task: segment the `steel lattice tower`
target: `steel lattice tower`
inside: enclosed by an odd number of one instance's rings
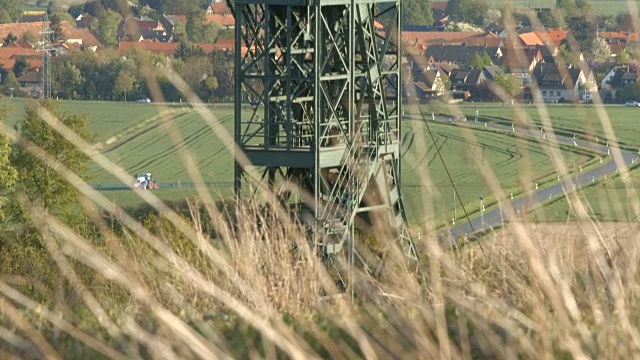
[[[351,263],[359,256],[354,232],[360,217],[375,215],[386,220],[386,226],[407,256],[417,259],[416,250],[408,232],[400,188],[401,86],[400,0],[240,0],[229,3],[235,15],[235,141],[251,162],[252,171],[259,174],[259,178],[249,177],[249,169],[236,161],[235,178],[236,196],[255,199],[258,191],[270,190],[311,229],[313,244],[326,262],[341,273],[338,258],[345,255]]]
[[[53,32],[50,27],[48,15],[45,11],[45,13],[42,25],[40,45],[40,49],[42,57],[42,66],[41,75],[42,89],[41,98],[46,99],[51,98],[51,85],[52,81],[51,76],[51,65],[50,61],[51,55],[54,50],[51,46],[51,36]]]

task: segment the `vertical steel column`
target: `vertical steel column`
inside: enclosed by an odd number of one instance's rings
[[[360,258],[355,231],[356,221],[360,214],[370,214],[369,218],[389,218],[389,224],[380,224],[381,229],[395,228],[385,240],[399,242],[405,249],[408,240],[411,255],[416,253],[408,233],[400,189],[401,88],[400,1],[396,0],[240,0],[232,7],[236,18],[235,125],[235,139],[239,149],[263,175],[261,179],[252,179],[243,175],[247,169],[236,162],[234,187],[236,196],[241,197],[243,182],[251,188],[266,190],[283,205],[301,212],[296,218],[306,218],[307,225],[312,229],[312,246],[325,260],[333,275],[354,294],[354,262]],[[290,194],[290,190],[279,191],[293,178],[305,193]],[[305,204],[294,199],[312,199]],[[250,104],[243,107],[243,100],[251,100]],[[346,278],[340,273],[347,269]]]

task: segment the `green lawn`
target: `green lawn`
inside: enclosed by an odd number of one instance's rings
[[[434,147],[440,148],[463,202],[470,213],[478,210],[480,195],[485,195],[485,205],[493,203],[489,188],[481,175],[482,167],[491,169],[504,191],[516,195],[523,191],[524,173],[529,184],[556,179],[552,163],[539,143],[525,139],[516,140],[512,133],[478,128],[471,131],[473,138],[466,137],[463,129],[447,124],[431,124],[435,137],[435,145],[428,134],[424,123],[417,121],[405,121],[403,128],[403,148],[407,150],[403,162],[403,182],[405,203],[410,221],[415,224],[435,220],[428,215],[435,214],[436,224],[448,223],[453,214],[453,189]],[[115,140],[101,149],[107,157],[130,173],[151,172],[158,182],[191,182],[188,172],[163,124],[158,121],[158,109],[152,104],[93,102],[75,102],[61,102],[61,109],[88,114],[91,129],[97,133],[98,142],[115,136]],[[233,170],[231,154],[209,127],[194,111],[179,109],[173,112],[171,118],[184,142],[179,148],[188,150],[208,186],[216,198],[227,196],[231,193]],[[463,111],[470,117],[478,108],[482,116],[491,116],[506,122],[513,109],[499,106],[462,106]],[[635,109],[619,107],[611,107],[616,129],[626,129],[625,139],[630,141],[633,121],[630,117]],[[571,108],[551,105],[550,110],[554,123],[580,128],[578,117]],[[588,165],[596,162],[595,157],[587,154],[578,154],[570,147],[561,149],[566,163],[577,171],[578,164]],[[142,200],[128,191],[103,191],[105,195],[126,206],[140,205]],[[212,109],[227,131],[233,133],[233,107],[216,105]],[[120,183],[110,173],[93,164],[90,168],[91,182],[95,184],[113,184]],[[194,193],[192,188],[164,188],[155,193],[164,200],[177,200]],[[6,120],[10,125],[23,115],[25,100],[7,99],[14,109]],[[460,203],[456,200],[458,219],[463,217]],[[527,108],[527,112],[535,116],[534,108]],[[426,145],[426,149],[420,147],[420,138]],[[424,177],[423,168],[428,171],[428,179]],[[486,162],[480,166],[482,158]]]
[[[638,203],[640,192],[639,170],[636,168],[630,172],[632,185],[630,186],[637,192],[634,198],[628,192],[619,176],[609,177],[605,180],[598,181],[590,186],[581,189],[578,193],[579,197],[587,207],[588,211],[592,218],[601,221],[638,221],[638,216],[634,212],[631,204]],[[555,200],[533,211],[530,215],[531,220],[540,222],[547,221],[558,221],[577,220],[575,210],[571,209],[566,198],[563,197]]]
[[[523,175],[528,174],[532,187],[538,181],[541,186],[544,181],[555,180],[556,176],[553,165],[542,146],[536,141],[518,140],[509,133],[490,131],[476,128],[472,132],[475,139],[468,139],[460,128],[444,124],[430,124],[436,143],[444,157],[444,161],[452,177],[461,198],[468,212],[478,211],[479,205],[479,197],[484,194],[486,207],[495,202],[488,185],[484,180],[481,173],[482,166],[491,170],[497,178],[500,186],[507,194],[512,193],[516,196],[523,191]],[[410,220],[421,223],[434,220],[428,217],[428,208],[432,207],[438,225],[450,220],[453,215],[453,188],[424,124],[418,121],[408,122],[404,125],[405,139],[404,149],[408,148],[403,163],[403,187],[405,203]],[[575,164],[575,170],[579,172],[577,164],[595,160],[592,156],[575,153],[573,148],[561,147],[566,164]],[[427,147],[426,153],[420,149],[417,139],[421,135]],[[457,215],[460,220],[464,214],[456,198]],[[426,167],[430,181],[424,179],[422,170]],[[480,165],[483,158],[486,162]]]
[[[549,113],[552,125],[557,133],[567,136],[576,136],[582,138],[588,138],[594,140],[597,135],[600,142],[604,142],[605,135],[601,120],[596,110],[595,106],[589,105],[555,104],[544,104],[545,109]],[[606,105],[606,111],[618,141],[624,147],[635,150],[640,149],[640,108],[634,107],[627,107],[620,105]],[[514,108],[497,104],[464,104],[458,107],[468,118],[473,119],[477,110],[481,121],[485,120],[498,122],[508,126],[512,124],[514,116]],[[541,117],[537,107],[533,105],[524,105],[523,109],[531,122],[537,125],[542,124]],[[428,111],[428,107],[424,107],[425,111]],[[407,112],[414,108],[409,107]]]
[[[629,3],[636,3],[637,8],[640,8],[640,1],[612,0],[589,0],[592,6],[595,14],[610,15],[615,16],[621,13],[629,13]],[[510,0],[509,2],[514,9],[531,8],[554,8],[556,4],[556,0]],[[502,8],[506,2],[502,0],[488,0],[487,3],[494,8]],[[444,2],[447,0],[433,0],[436,2]]]
[[[96,142],[106,141],[105,140],[158,114],[158,108],[152,104],[139,104],[130,102],[126,104],[122,102],[77,101],[58,101],[60,112],[69,111],[74,113],[88,116],[90,128],[96,135]],[[21,98],[6,98],[1,101],[9,106],[9,113],[5,121],[9,126],[13,126],[17,121],[25,116],[25,105],[34,100],[28,100]]]

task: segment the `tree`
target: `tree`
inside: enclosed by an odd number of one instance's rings
[[[602,63],[607,62],[611,57],[611,50],[605,39],[601,38],[595,38],[592,43],[591,49],[591,53],[595,61]]]
[[[79,87],[82,83],[83,79],[81,72],[75,64],[69,62],[67,57],[58,57],[57,61],[52,62],[52,87],[55,94],[61,98],[72,99],[76,99],[80,91]]]
[[[134,79],[132,75],[127,71],[121,71],[116,79],[114,86],[114,91],[117,93],[124,93],[124,100],[126,104],[127,98],[127,93],[133,89],[134,83]]]
[[[57,13],[52,16],[52,17],[50,21],[50,28],[52,31],[51,37],[51,41],[55,43],[64,41],[66,38],[62,28],[62,23],[61,16]]]
[[[43,162],[33,156],[27,151],[19,147],[15,147],[11,155],[11,163],[18,171],[18,180],[16,186],[25,196],[28,203],[39,203],[51,214],[67,219],[73,218],[77,213],[75,208],[78,198],[78,191],[58,173],[56,164]],[[88,157],[72,143],[67,140],[44,121],[38,113],[38,105],[32,104],[27,106],[25,117],[16,124],[16,130],[21,137],[31,142],[53,158],[66,166],[68,170],[81,177],[85,177],[88,166]],[[58,118],[60,122],[85,140],[90,140],[91,136],[87,117],[66,113],[59,113],[56,106],[51,100],[45,100],[38,104]],[[24,211],[19,211],[24,216]]]
[[[562,11],[565,17],[573,16],[576,11],[576,5],[574,1],[572,0],[556,0],[556,9],[558,9]]]
[[[615,97],[621,101],[639,101],[640,99],[640,84],[632,84],[626,86],[618,91]]]
[[[118,12],[111,10],[106,10],[101,13],[98,19],[98,34],[105,44],[109,46],[116,46],[118,43],[118,39],[117,34],[119,25],[123,17]]]
[[[21,40],[33,45],[38,43],[39,39],[38,35],[37,35],[30,30],[24,32],[20,40]]]
[[[29,65],[27,61],[25,56],[19,56],[16,61],[13,68],[13,71],[16,77],[19,77],[23,75],[28,71],[29,71]]]
[[[211,95],[211,99],[213,99],[214,93],[214,92],[218,87],[218,81],[216,77],[214,76],[209,76],[205,81],[205,85],[210,91]]]
[[[424,26],[431,26],[434,21],[431,8],[431,0],[405,0],[403,3],[403,25]]]
[[[481,54],[477,52],[475,52],[470,61],[470,65],[473,69],[478,70],[480,70],[487,66],[489,66],[493,63],[489,55],[485,52]]]
[[[575,9],[584,14],[592,14],[593,12],[593,6],[589,0],[575,0]]]
[[[19,84],[13,71],[9,71],[4,82],[3,83],[4,89],[4,93],[8,95],[13,95],[13,92],[19,89]]]
[[[184,24],[180,22],[177,22],[174,27],[173,30],[173,35],[174,41],[182,41],[184,38],[186,34],[186,29]]]
[[[70,25],[74,26],[75,22],[74,18],[66,12],[56,12],[51,18],[50,23],[50,27],[53,32],[52,35],[52,42],[63,42],[63,40],[66,40],[66,36],[64,32],[62,27],[62,23],[66,21]]]
[[[17,41],[18,38],[11,32],[10,31],[4,39],[4,45],[6,46],[16,41]]]
[[[211,43],[215,41],[218,36],[219,25],[212,23],[207,24],[204,14],[201,10],[192,14],[187,15],[187,22],[185,28],[186,34],[189,40],[194,43]]]
[[[521,92],[522,88],[519,81],[515,77],[506,75],[507,74],[500,73],[495,77],[494,81],[496,85],[503,89],[506,94],[513,98]]]
[[[447,28],[446,27],[445,31],[450,32],[480,32],[483,30],[482,29],[472,24],[463,22],[451,22]]]
[[[483,23],[485,15],[489,8],[485,0],[450,0],[447,4],[446,13],[451,15],[454,21],[468,22],[480,27]]]
[[[18,175],[17,172],[10,162],[11,147],[8,135],[0,128],[0,224],[5,215],[4,211],[5,205],[7,202],[7,196],[10,188],[15,184]],[[3,106],[0,110],[3,120],[6,116],[6,108]]]
[[[537,16],[540,21],[544,27],[549,28],[554,28],[561,27],[563,20],[562,13],[555,9],[548,11],[544,11],[538,12]]]
[[[0,24],[5,24],[12,23],[13,21],[11,18],[10,14],[4,9],[0,9]]]
[[[580,48],[581,49],[572,49],[578,51],[585,51],[586,49],[590,49],[592,43],[596,35],[596,23],[590,18],[583,14],[572,16],[567,19],[567,28],[571,29],[571,34],[575,39]]]
[[[631,58],[629,54],[623,49],[616,53],[616,57],[615,61],[617,66],[623,66],[628,64],[631,60]]]
[[[22,16],[23,12],[22,7],[22,0],[0,0],[0,8],[7,12],[12,22],[18,22]]]

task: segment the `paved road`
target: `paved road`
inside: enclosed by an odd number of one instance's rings
[[[544,188],[540,187],[534,191],[529,199],[523,196],[509,202],[513,210],[510,215],[517,217],[526,215],[528,209],[535,205],[559,196],[564,196],[565,188],[567,193],[574,191],[583,186],[617,172],[617,166],[610,156],[607,160],[601,160],[602,164],[573,176],[566,184],[560,181],[551,184],[547,183]],[[509,220],[508,203],[502,206],[477,215],[469,221],[465,219],[458,219],[459,224],[438,235],[442,239],[451,238],[455,239],[460,236],[469,236],[477,232],[501,225]],[[524,134],[531,137],[546,141],[546,133],[540,129],[523,129],[471,120],[464,122],[467,126],[481,127]],[[585,149],[602,154],[603,158],[611,152],[607,143],[598,143],[556,135],[558,142]],[[621,149],[622,157],[627,167],[638,160],[638,154]],[[460,122],[447,117],[433,117],[429,115],[426,120],[440,122]],[[418,114],[405,114],[405,118],[422,121],[422,117]]]

